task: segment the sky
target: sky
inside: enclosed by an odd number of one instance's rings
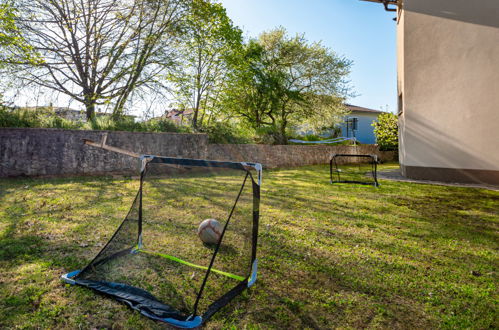
[[[352,71],[350,75],[351,84],[357,96],[346,102],[378,110],[388,110],[395,113],[397,101],[396,66],[396,22],[392,20],[394,13],[386,12],[381,4],[372,3],[355,0],[220,0],[226,9],[228,15],[243,31],[247,37],[257,37],[261,32],[270,30],[281,25],[292,35],[304,33],[308,41],[322,41],[323,45],[335,51],[338,55],[343,56],[353,61]]]

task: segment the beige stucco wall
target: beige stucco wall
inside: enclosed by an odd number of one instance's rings
[[[398,87],[403,96],[402,100],[403,112],[399,117],[400,131],[400,161],[402,165],[411,166],[488,170],[499,171],[499,0],[403,0],[403,9],[398,21]]]

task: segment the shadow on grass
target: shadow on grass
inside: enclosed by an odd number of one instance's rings
[[[102,211],[102,205],[117,203],[121,200],[114,197],[112,180],[103,180],[87,182],[78,182],[78,188],[85,189],[89,187],[91,193],[86,193],[84,197],[76,203],[72,203],[71,199],[64,201],[49,210],[37,208],[36,204],[43,204],[44,198],[43,194],[32,197],[35,201],[17,198],[7,200],[8,195],[21,192],[21,196],[30,190],[24,187],[28,181],[30,189],[37,189],[45,185],[51,186],[39,191],[50,191],[49,200],[60,194],[77,194],[82,191],[75,190],[67,191],[67,183],[75,181],[66,179],[52,182],[36,182],[25,180],[17,184],[11,184],[6,193],[2,193],[0,199],[5,205],[14,202],[14,207],[5,212],[6,216],[1,220],[4,225],[0,239],[0,264],[7,273],[16,274],[16,270],[24,264],[42,264],[62,269],[55,280],[64,272],[76,269],[80,269],[90,261],[100,249],[81,243],[96,235],[100,236],[104,228],[108,229],[111,225],[101,226],[104,219],[98,216],[77,221],[65,217],[69,214],[75,214],[95,208]],[[39,301],[33,306],[33,299],[16,299],[17,285],[10,283],[8,289],[9,297],[0,302],[10,312],[4,319],[0,318],[0,326],[5,322],[26,318],[28,314],[38,309]],[[232,194],[222,189],[216,200],[208,200],[213,203],[218,203],[217,207],[230,208],[236,193]],[[63,228],[64,232],[63,236],[52,236],[51,229],[57,228],[59,223],[63,223],[67,226]],[[223,247],[220,251],[220,256],[228,254],[234,254],[234,250],[231,246]],[[195,188],[194,184],[191,186],[187,185],[183,187],[186,193]],[[223,203],[225,196],[230,195],[229,203]],[[117,226],[113,226],[107,236],[113,233]],[[166,188],[158,183],[158,190]],[[79,226],[83,226],[82,230],[74,231]],[[216,189],[208,192],[216,195]],[[55,318],[46,322],[57,322]],[[135,195],[133,188],[131,194]],[[45,216],[50,215],[50,220]],[[103,238],[101,243],[106,243]],[[53,325],[58,323],[47,323]],[[121,217],[117,221],[121,222]]]
[[[493,247],[497,246],[497,225],[499,198],[498,193],[480,190],[383,182],[381,188],[329,184],[325,166],[292,171],[272,171],[265,176],[262,195],[260,236],[258,255],[260,259],[259,278],[255,286],[213,317],[214,326],[243,326],[245,322],[262,326],[286,328],[380,327],[385,328],[432,328],[456,325],[485,328],[493,324],[494,260]],[[7,222],[0,244],[5,250],[0,256],[0,265],[13,269],[26,260],[39,260],[69,270],[87,262],[73,256],[93,257],[90,248],[75,247],[77,240],[68,235],[52,240],[43,238],[27,227],[26,208],[16,205],[2,221]],[[193,192],[207,195],[206,201],[216,208],[228,209],[234,190],[215,187],[198,180],[183,185],[182,194]],[[113,189],[102,187],[99,182],[89,182],[90,191],[99,190],[93,199],[88,200],[87,208],[119,202],[108,194]],[[175,188],[158,182],[153,186],[157,194],[175,196]],[[23,308],[14,312],[14,318],[24,318],[30,313]],[[95,235],[95,230],[90,226],[82,229],[82,237]],[[66,209],[62,207],[54,211],[56,220],[61,221]],[[103,218],[90,219],[95,227],[103,223]],[[63,180],[55,186],[61,193],[66,188],[56,186],[67,182]],[[72,212],[86,209],[82,202]],[[0,201],[8,204],[3,193]],[[477,269],[481,275],[471,275]],[[80,300],[73,304],[86,304]],[[52,326],[61,325],[55,321]]]

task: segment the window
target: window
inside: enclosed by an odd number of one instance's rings
[[[358,118],[356,117],[348,117],[346,121],[346,137],[354,137],[356,136],[355,131],[359,130],[358,129]]]

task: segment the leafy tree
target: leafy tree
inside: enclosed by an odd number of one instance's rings
[[[223,96],[223,107],[229,116],[235,116],[243,119],[245,123],[256,130],[260,129],[265,126],[276,127],[276,121],[273,115],[271,105],[275,98],[273,94],[274,93],[276,80],[271,73],[266,70],[267,63],[264,63],[263,48],[256,40],[250,40],[243,48],[241,52],[233,54],[234,56],[230,59],[231,67],[228,77],[228,84]]]
[[[43,57],[43,63],[33,66],[28,63],[20,68],[19,77],[25,81],[69,96],[85,105],[87,118],[94,118],[96,105],[113,105],[113,117],[119,117],[133,92],[140,88],[146,88],[154,83],[159,74],[169,68],[171,61],[164,60],[172,54],[172,43],[176,42],[179,25],[187,8],[188,0],[84,0],[14,0],[20,9],[18,25],[30,46]]]
[[[319,134],[326,131],[329,133],[333,132],[338,129],[338,124],[344,121],[344,117],[348,114],[348,109],[344,106],[344,98],[327,95],[308,95],[308,105],[302,108],[298,114],[302,115],[302,119],[298,116],[299,120],[293,120],[293,127],[302,131],[307,131],[312,132],[315,134]]]
[[[376,137],[378,146],[379,146],[380,150],[398,150],[398,119],[396,115],[392,113],[388,113],[383,113],[378,116],[378,120],[373,122],[371,126],[374,126],[374,133]]]
[[[10,2],[2,2],[0,5],[0,65],[23,63],[27,62],[33,64],[40,63],[40,59],[34,51],[32,47],[27,43],[16,23],[17,11]]]
[[[333,120],[344,112],[343,101],[350,91],[345,78],[349,73],[351,62],[344,58],[337,56],[334,52],[318,43],[309,43],[303,35],[288,36],[285,29],[279,28],[269,32],[262,33],[257,40],[251,40],[246,46],[239,61],[240,63],[232,76],[231,89],[227,103],[234,113],[244,118],[253,126],[258,129],[263,126],[271,126],[277,142],[283,144],[287,143],[286,132],[290,124],[307,122],[314,127],[329,126],[324,120]]]
[[[242,33],[240,29],[235,27],[227,15],[225,9],[221,4],[215,3],[210,0],[194,0],[187,19],[182,41],[180,45],[182,62],[177,73],[170,76],[170,80],[175,84],[178,104],[181,108],[189,108],[193,109],[192,127],[196,129],[203,125],[204,121],[209,122],[213,119],[219,97],[226,80],[227,70],[227,56],[241,48],[242,40]]]

